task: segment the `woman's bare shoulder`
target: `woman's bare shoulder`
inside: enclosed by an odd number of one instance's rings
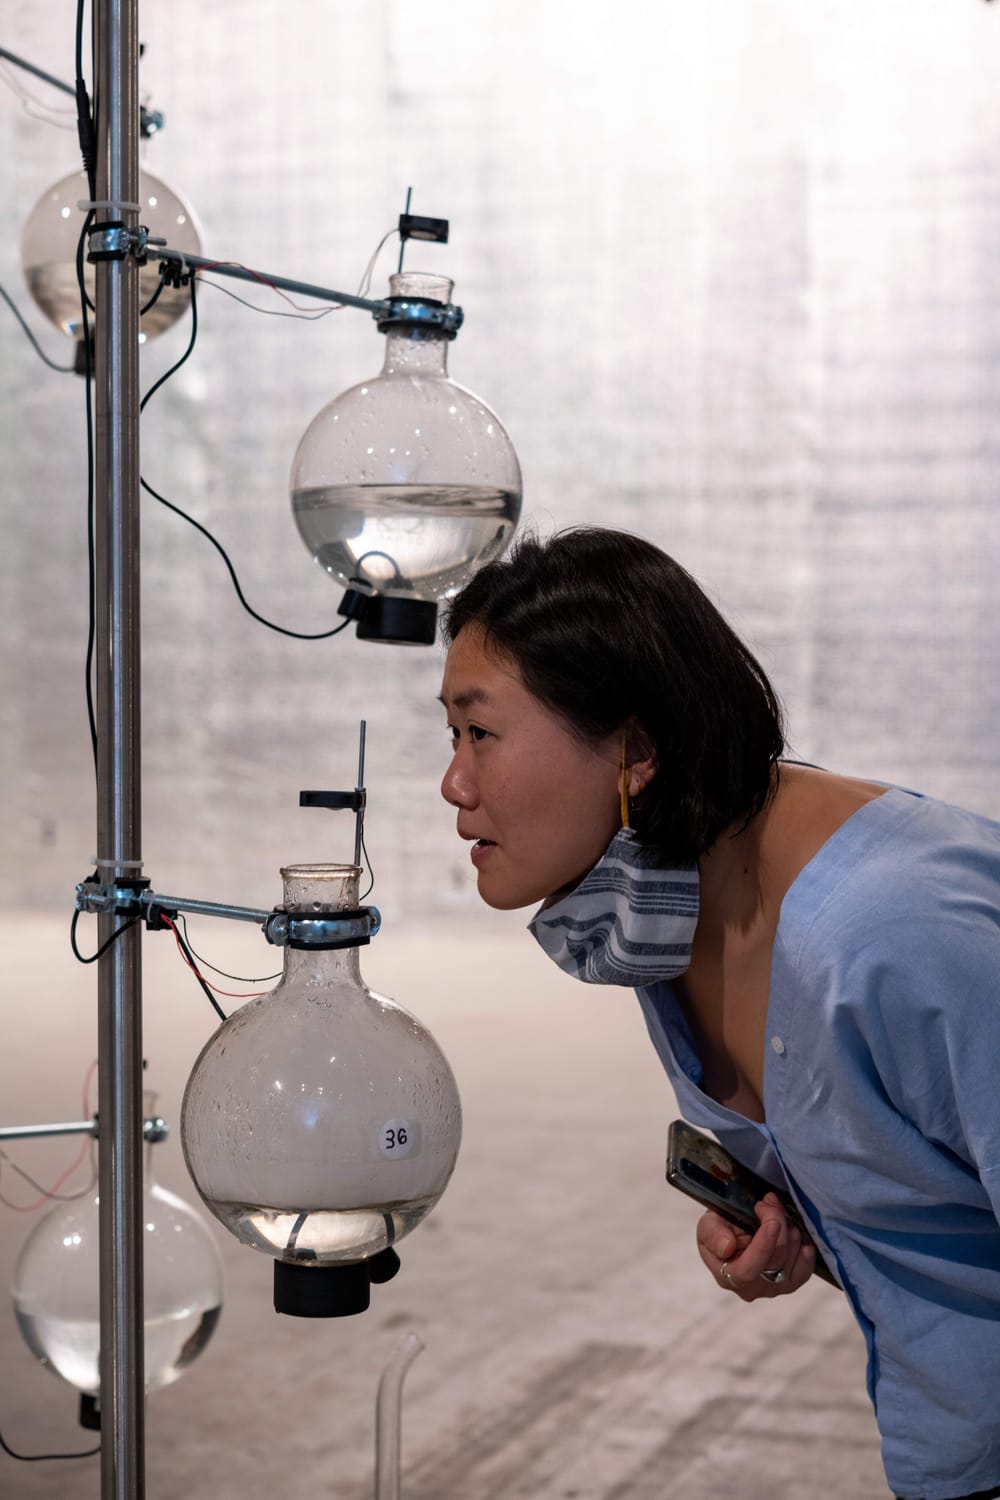
[[[889,788],[882,784],[793,763],[782,763],[776,792],[770,805],[762,848],[765,863],[783,895],[801,871],[845,822],[864,806],[884,794]]]

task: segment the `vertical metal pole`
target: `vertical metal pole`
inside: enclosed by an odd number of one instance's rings
[[[97,853],[101,875],[107,882],[141,873],[140,770],[138,266],[130,256],[97,264],[95,307],[96,482],[95,493],[98,766]],[[142,1247],[142,1106],[141,925],[134,925],[100,959],[98,983],[100,1088],[100,1261],[101,1500],[143,1500],[145,1490]],[[94,0],[97,198],[118,205],[136,202],[138,190],[138,78],[137,0]],[[120,207],[98,212],[97,223],[120,220],[130,229],[138,223],[137,211]],[[100,941],[108,939],[122,919],[110,915],[100,919]]]

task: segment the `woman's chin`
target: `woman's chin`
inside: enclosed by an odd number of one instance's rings
[[[514,910],[539,904],[542,897],[533,892],[518,888],[514,883],[504,880],[497,875],[481,869],[477,876],[477,884],[478,894],[485,904],[496,910]]]

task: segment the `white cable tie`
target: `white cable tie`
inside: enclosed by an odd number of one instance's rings
[[[140,859],[138,860],[116,859],[100,859],[95,856],[90,862],[97,868],[116,868],[121,867],[138,869],[142,868],[144,861]]]
[[[102,210],[129,211],[141,212],[141,206],[139,202],[107,200],[78,200],[76,205],[81,211]]]

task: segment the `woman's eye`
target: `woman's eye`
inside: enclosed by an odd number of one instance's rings
[[[476,725],[468,725],[466,731],[470,739],[476,742],[480,742],[489,736],[490,732]],[[453,747],[457,748],[461,738],[461,732],[456,726],[450,725],[446,727]]]

